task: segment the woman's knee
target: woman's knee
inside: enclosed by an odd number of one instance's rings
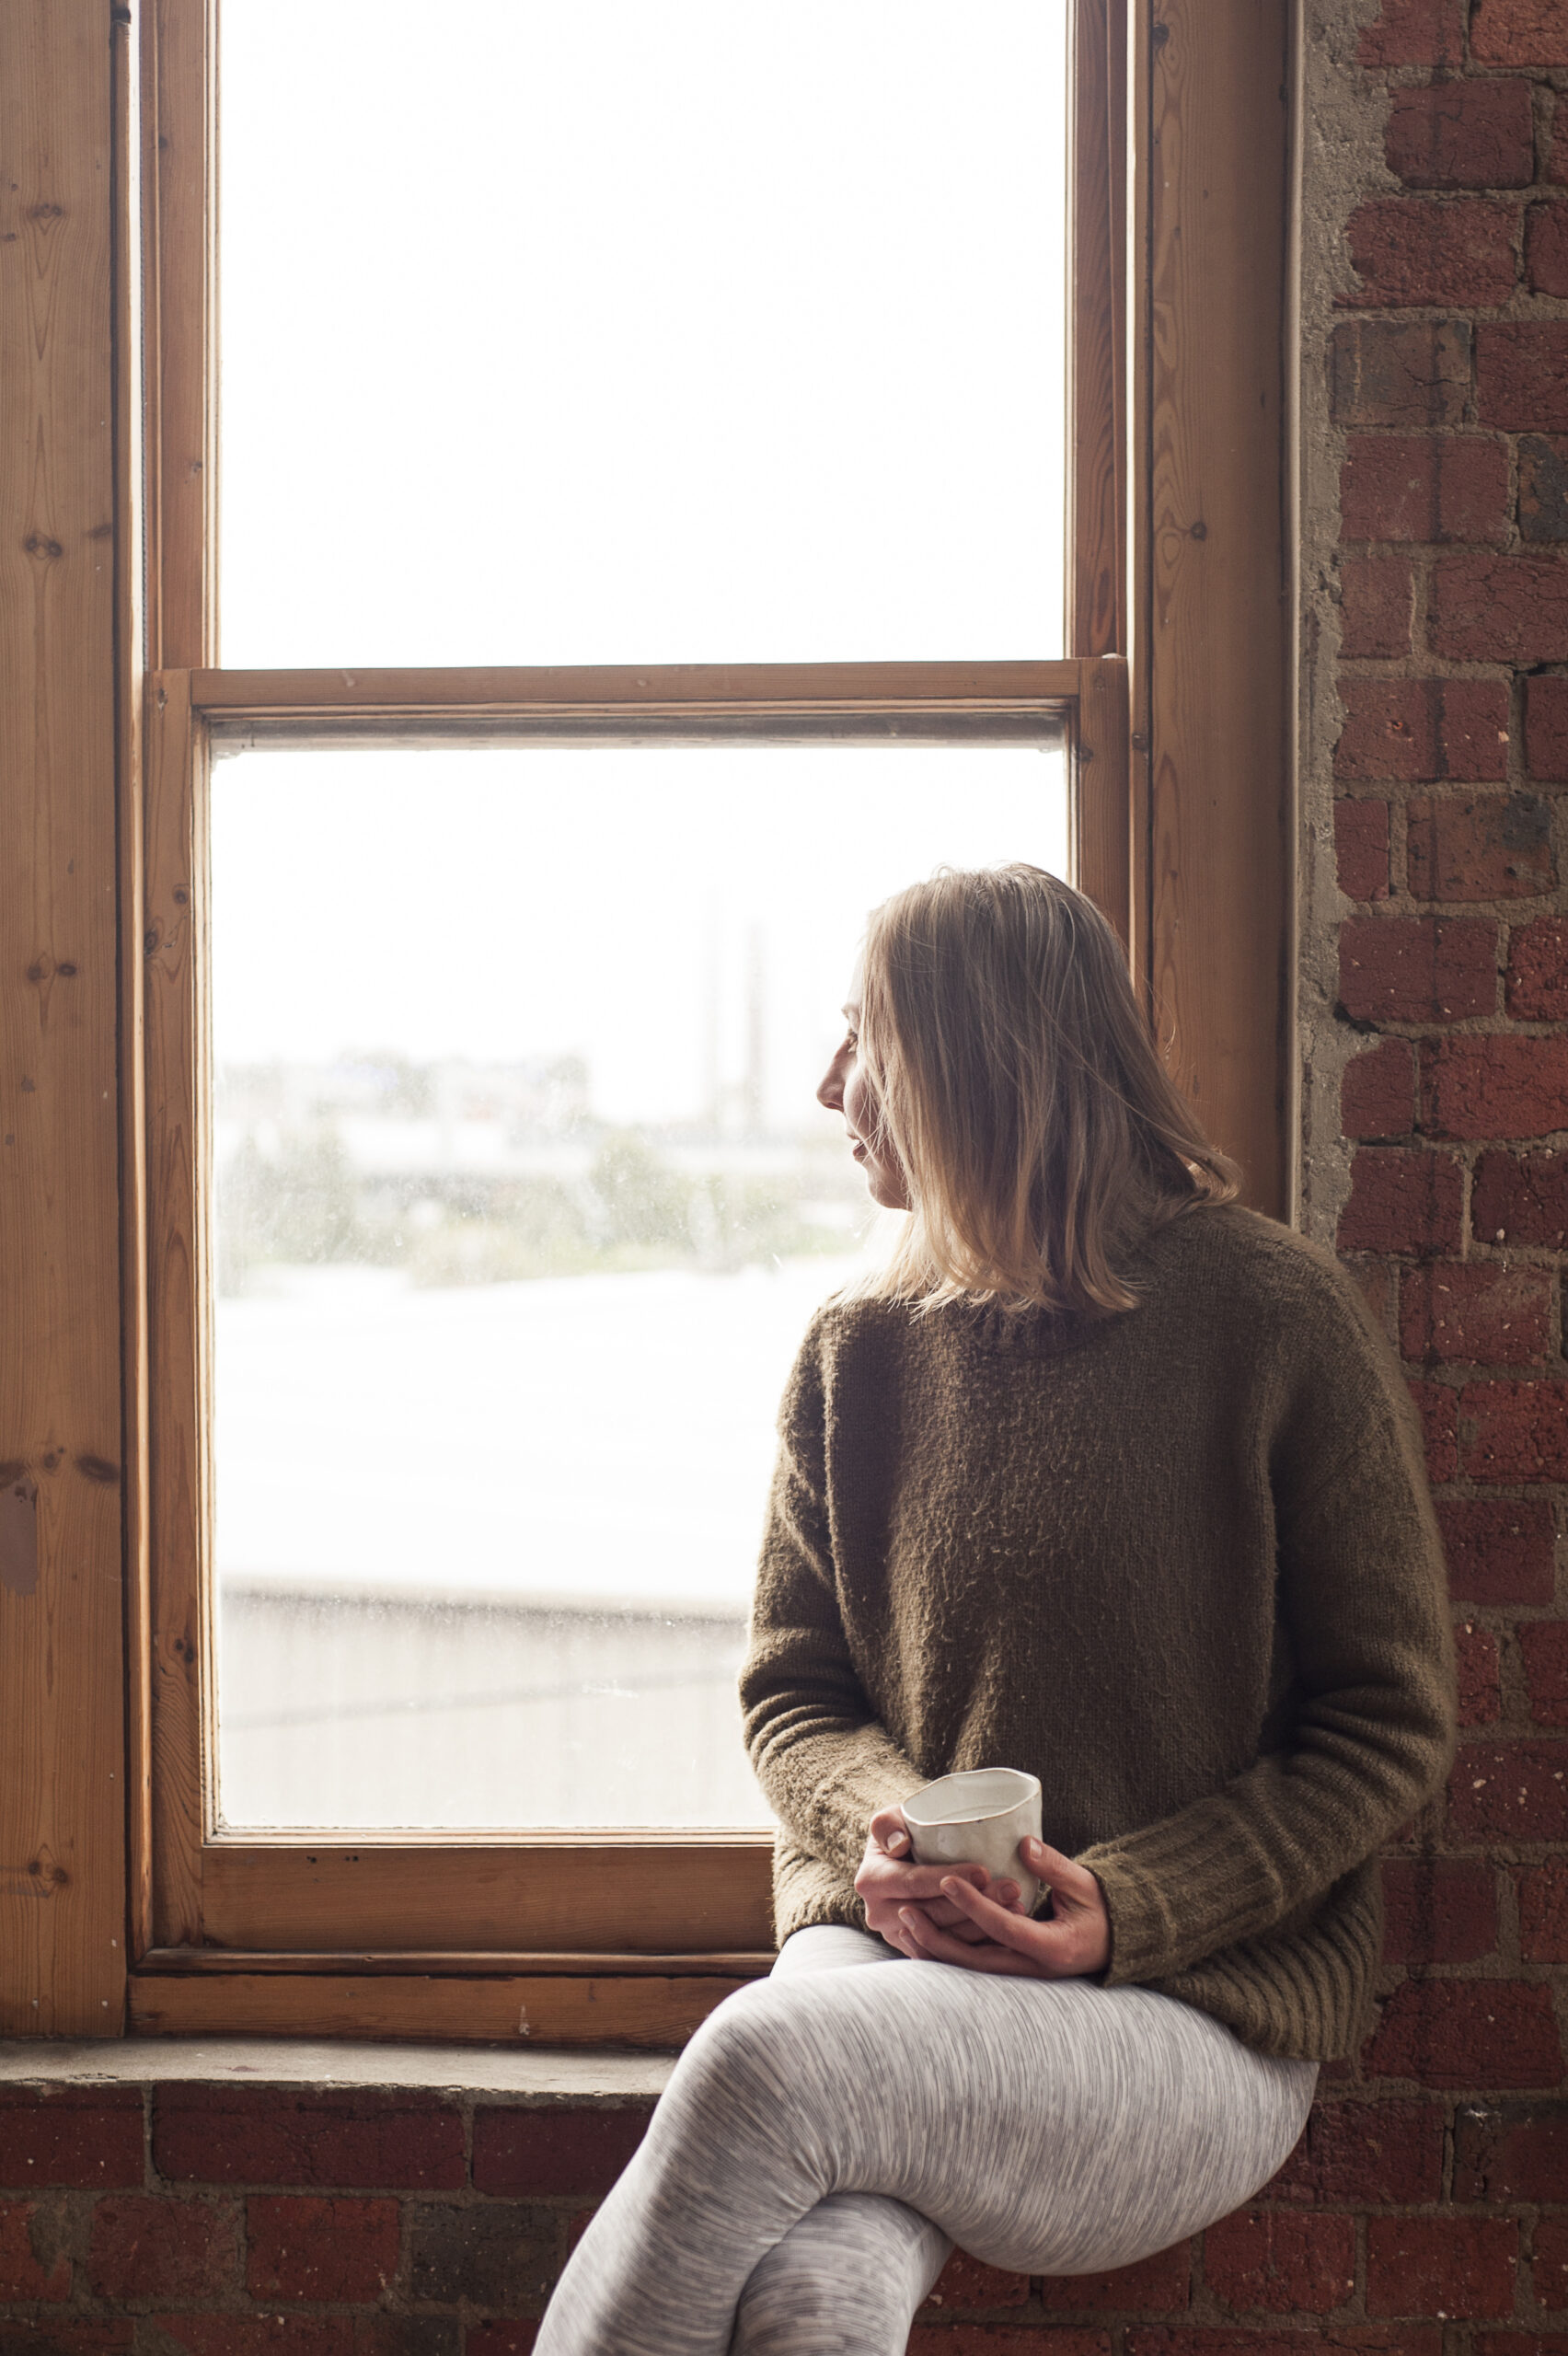
[[[844,1973],[756,1982],[730,1998],[709,2017],[684,2052],[660,2109],[674,2109],[686,2130],[738,2156],[749,2154],[814,2200],[839,2189],[861,2148],[866,2130],[853,2089],[864,2074],[855,2037],[859,2010],[853,1998],[857,1984],[892,1975],[854,1969]]]
[[[764,1981],[736,1992],[710,2014],[683,2052],[661,2109],[675,2107],[699,2116],[707,2130],[721,2137],[726,2127],[749,2130],[775,2125],[788,2140],[791,2120],[798,2120],[806,2076],[798,2039],[791,2038],[787,1988]]]
[[[685,2049],[679,2067],[682,2076],[695,2072],[706,2077],[744,2078],[773,2068],[787,2041],[780,2020],[782,1988],[769,1979],[751,1983],[730,1995],[707,2017]]]

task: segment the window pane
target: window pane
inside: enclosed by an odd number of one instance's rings
[[[223,661],[240,666],[1046,657],[1062,651],[1066,0],[798,0],[787,10],[751,0],[464,0],[434,12],[421,0],[223,0],[221,174]]]
[[[932,866],[1022,857],[1066,868],[1066,761],[1052,745],[462,751],[248,751],[214,768],[212,813],[217,1234],[215,1428],[222,1815],[230,1825],[755,1825],[767,1819],[742,1752],[734,1687],[783,1383],[811,1311],[858,1262],[870,1214],[838,1119],[815,1104],[868,907]]]

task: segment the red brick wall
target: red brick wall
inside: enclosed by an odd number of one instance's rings
[[[1568,1650],[1560,1564],[1568,1442],[1560,1273],[1568,1230],[1568,905],[1563,891],[1568,745],[1568,0],[1383,0],[1338,58],[1355,109],[1375,108],[1382,151],[1321,234],[1344,233],[1326,342],[1329,425],[1339,458],[1337,741],[1332,758],[1337,883],[1352,907],[1337,928],[1337,1020],[1355,1034],[1340,1088],[1340,1128],[1350,1168],[1337,1236],[1401,1351],[1422,1414],[1449,1557],[1458,1643],[1463,1745],[1448,1795],[1388,1863],[1389,1930],[1382,2024],[1355,2065],[1326,2086],[1306,2149],[1271,2190],[1269,2205],[1311,2198],[1311,2227],[1355,2234],[1355,2338],[1397,2317],[1396,2337],[1493,2356],[1568,2356],[1568,2131],[1561,1999],[1568,1937]]]
[[[9,2356],[521,2356],[581,2221],[612,2181],[640,2136],[648,2108],[535,2108],[415,2092],[315,2092],[296,2086],[179,2085],[39,2091],[0,2087],[0,2348]],[[1462,2113],[1452,2159],[1446,2155],[1446,2106],[1378,2086],[1324,2105],[1307,2139],[1263,2201],[1184,2246],[1109,2277],[1029,2281],[959,2258],[949,2267],[911,2344],[920,2356],[1251,2356],[1262,2349],[1325,2346],[1440,2355],[1441,2316],[1482,2327],[1482,2356],[1528,2356],[1565,2343],[1542,2337],[1520,2257],[1533,2206],[1565,2184],[1568,2130],[1517,2102]],[[1535,2228],[1533,2301],[1560,2309],[1568,2300],[1568,2220]],[[1434,2205],[1450,2165],[1463,2217],[1443,2215]],[[1520,2301],[1526,2343],[1498,2338]]]
[[[322,2092],[289,2085],[172,2085],[146,2088],[0,2088],[0,2348],[6,2356],[84,2356],[111,2350],[171,2356],[522,2356],[574,2235],[641,2137],[647,2105],[592,2109],[406,2091]],[[1443,2336],[1484,2356],[1559,2356],[1568,2300],[1568,2116],[1538,2099],[1453,2100],[1386,2082],[1390,2069],[1405,2081],[1423,2025],[1407,2023],[1359,2085],[1337,2083],[1293,2158],[1260,2201],[1193,2242],[1107,2278],[1028,2279],[955,2258],[910,2342],[917,2356],[1248,2356],[1329,2348],[1442,2356]],[[1493,2023],[1479,2013],[1454,2045],[1469,2077],[1475,2050],[1499,2059],[1482,2077],[1532,2084],[1542,2063],[1541,2027],[1527,2015]],[[1468,1954],[1487,1928],[1462,1901],[1451,1920],[1471,1926]]]
[[[579,2221],[608,2187],[642,2134],[649,2107],[541,2108],[400,2090],[346,2093],[226,2084],[47,2090],[0,2087],[0,2351],[61,2356],[133,2349],[150,2356],[478,2356],[525,2351]]]

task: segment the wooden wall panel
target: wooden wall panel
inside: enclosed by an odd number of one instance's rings
[[[1154,0],[1142,39],[1144,87],[1132,125],[1146,144],[1142,181],[1149,208],[1140,393],[1147,599],[1133,727],[1140,735],[1139,690],[1147,692],[1149,968],[1157,1021],[1172,1044],[1172,1066],[1214,1138],[1243,1164],[1246,1200],[1277,1217],[1286,1214],[1286,988],[1288,958],[1286,702],[1287,575],[1285,549],[1283,319],[1287,219],[1287,0]]]
[[[77,2036],[121,2030],[125,1988],[125,1788],[121,1632],[121,1331],[118,1167],[114,387],[110,364],[114,158],[110,17],[98,0],[5,0],[0,9],[0,407],[6,422],[0,452],[0,791],[6,855],[0,864],[0,1255],[6,1313],[0,1368],[0,2031]]]

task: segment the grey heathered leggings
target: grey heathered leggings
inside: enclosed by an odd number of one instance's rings
[[[577,2246],[542,2325],[536,2356],[904,2356],[910,2323],[955,2242],[982,2260],[1021,2272],[1101,2273],[1167,2247],[1237,2208],[1274,2173],[1300,2134],[1313,2096],[1317,2064],[1261,2056],[1203,2012],[1145,1990],[995,1977],[898,1958],[880,1938],[824,1925],[789,1940],[770,1978],[729,1998],[683,2052],[640,2149]]]

